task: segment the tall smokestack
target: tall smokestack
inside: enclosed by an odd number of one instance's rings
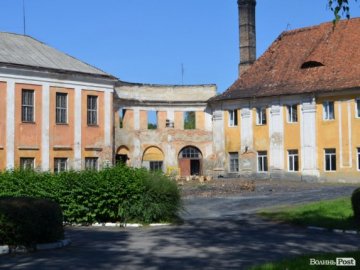
[[[242,73],[246,70],[255,62],[256,58],[256,43],[255,12],[256,0],[238,0],[239,24],[239,33],[240,31],[239,40],[240,55],[239,72],[239,78]]]

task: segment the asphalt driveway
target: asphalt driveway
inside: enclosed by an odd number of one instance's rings
[[[262,193],[224,197],[203,198],[195,197],[185,198],[184,224],[177,226],[137,228],[97,228],[75,227],[67,229],[67,235],[72,241],[72,245],[63,249],[37,252],[31,254],[0,256],[0,269],[7,269],[245,269],[251,265],[306,253],[323,252],[336,252],[360,249],[360,236],[356,235],[314,231],[303,228],[269,222],[258,218],[254,213],[257,209],[267,206],[313,201],[322,198],[332,198],[351,194],[353,187],[325,186],[303,192],[299,190],[287,192],[275,192],[267,190]]]

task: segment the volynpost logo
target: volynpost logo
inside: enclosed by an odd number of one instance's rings
[[[356,266],[356,260],[353,258],[349,257],[343,258],[336,258],[336,260],[326,259],[320,259],[310,258],[309,263],[309,265],[313,266],[317,265],[322,266],[326,266],[332,265],[349,267],[354,266]]]

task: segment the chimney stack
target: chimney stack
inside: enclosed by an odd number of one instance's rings
[[[240,55],[239,72],[239,79],[241,74],[246,70],[255,62],[256,58],[256,43],[255,12],[256,0],[238,0],[239,24],[239,33],[240,31],[239,40]]]

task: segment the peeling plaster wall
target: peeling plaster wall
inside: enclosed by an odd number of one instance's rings
[[[126,117],[123,128],[115,127],[115,153],[120,146],[126,146],[129,150],[129,164],[134,167],[141,167],[143,158],[144,151],[149,147],[154,146],[159,148],[164,153],[163,168],[164,172],[170,171],[178,168],[178,156],[180,151],[187,146],[192,146],[198,148],[201,152],[203,157],[202,162],[202,174],[212,174],[213,140],[213,127],[211,109],[207,107],[207,99],[216,94],[216,85],[180,86],[171,86],[149,85],[122,83],[116,87],[116,94],[114,102],[114,115],[118,118],[119,114],[119,110],[126,109]],[[196,128],[191,130],[184,130],[184,111],[194,111],[196,116]],[[157,111],[157,129],[147,129],[147,111]],[[166,126],[167,121],[171,122],[173,126]]]

